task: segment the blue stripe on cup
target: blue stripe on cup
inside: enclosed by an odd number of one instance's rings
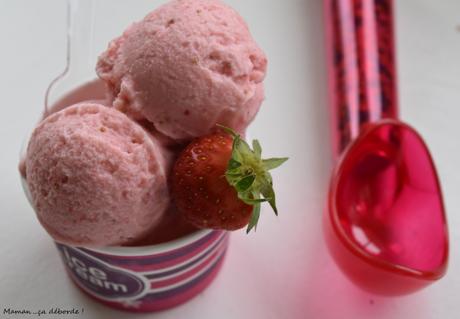
[[[186,291],[192,288],[207,278],[219,265],[222,261],[226,252],[225,248],[220,255],[216,260],[206,271],[202,273],[198,276],[182,285],[176,287],[172,289],[151,293],[147,293],[140,301],[147,302],[152,302],[156,300],[168,298],[173,297]]]
[[[198,263],[214,252],[219,245],[226,239],[226,236],[222,236],[219,240],[207,249],[204,254],[203,254],[197,258],[191,261],[181,265],[173,267],[172,269],[168,269],[164,271],[157,272],[144,274],[146,278],[151,279],[158,279],[172,275],[180,272],[188,268],[189,268]]]

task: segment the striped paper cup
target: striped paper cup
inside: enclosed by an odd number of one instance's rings
[[[220,269],[228,246],[229,232],[210,230],[201,230],[175,240],[156,245],[133,247],[111,247],[95,248],[75,247],[56,242],[56,246],[61,256],[67,272],[74,283],[85,293],[94,299],[110,307],[133,312],[149,312],[167,309],[188,301],[202,291],[213,281]],[[26,182],[22,177],[22,182],[25,193],[31,204],[31,199]]]
[[[207,230],[197,232],[171,242],[156,245],[140,247],[122,247],[92,248],[72,247],[64,244],[56,243],[67,271],[72,280],[82,291],[103,304],[119,309],[137,312],[157,311],[173,307],[192,298],[205,289],[213,280],[217,274],[222,264],[228,244],[228,232]]]

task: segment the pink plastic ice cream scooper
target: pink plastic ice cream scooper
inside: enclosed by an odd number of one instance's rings
[[[330,183],[328,205],[324,218],[325,235],[332,255],[343,272],[357,285],[370,292],[386,295],[400,295],[415,291],[441,278],[446,272],[448,257],[448,231],[440,186],[435,167],[427,147],[420,136],[414,129],[398,120],[394,47],[393,0],[324,0],[325,6],[328,55],[332,133],[336,165]]]

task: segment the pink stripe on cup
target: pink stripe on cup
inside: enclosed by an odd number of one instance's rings
[[[167,259],[162,262],[158,262],[151,264],[139,264],[137,260],[130,260],[130,257],[126,257],[126,259],[123,263],[119,263],[113,262],[112,264],[132,271],[139,272],[150,272],[174,267],[179,265],[191,259],[195,256],[201,253],[207,249],[211,246],[217,241],[221,239],[226,234],[220,232],[215,236],[211,237],[210,239],[193,250],[188,250],[183,254],[177,255],[171,259]]]
[[[176,276],[162,280],[152,281],[150,288],[154,290],[154,289],[163,288],[177,284],[190,278],[194,276],[213,262],[222,254],[222,250],[224,250],[226,246],[220,247],[214,252],[206,259],[195,267],[188,270]]]

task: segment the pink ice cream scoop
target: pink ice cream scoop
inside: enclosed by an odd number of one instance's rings
[[[169,197],[167,187],[167,162],[159,145],[143,128],[119,111],[95,103],[80,103],[53,114],[42,121],[32,134],[27,150],[26,161],[26,176],[28,185],[38,218],[44,227],[55,240],[72,245],[99,246],[128,244],[145,236],[160,223],[169,203]]]
[[[150,13],[141,21],[131,25],[122,36],[112,41],[106,51],[100,56],[97,66],[97,74],[107,83],[114,106],[118,109],[137,119],[146,119],[152,122],[156,129],[161,133],[176,140],[185,140],[208,133],[218,123],[231,127],[242,133],[255,116],[264,98],[263,81],[266,72],[267,60],[263,52],[254,41],[245,22],[238,13],[218,0],[176,0],[171,1]]]

